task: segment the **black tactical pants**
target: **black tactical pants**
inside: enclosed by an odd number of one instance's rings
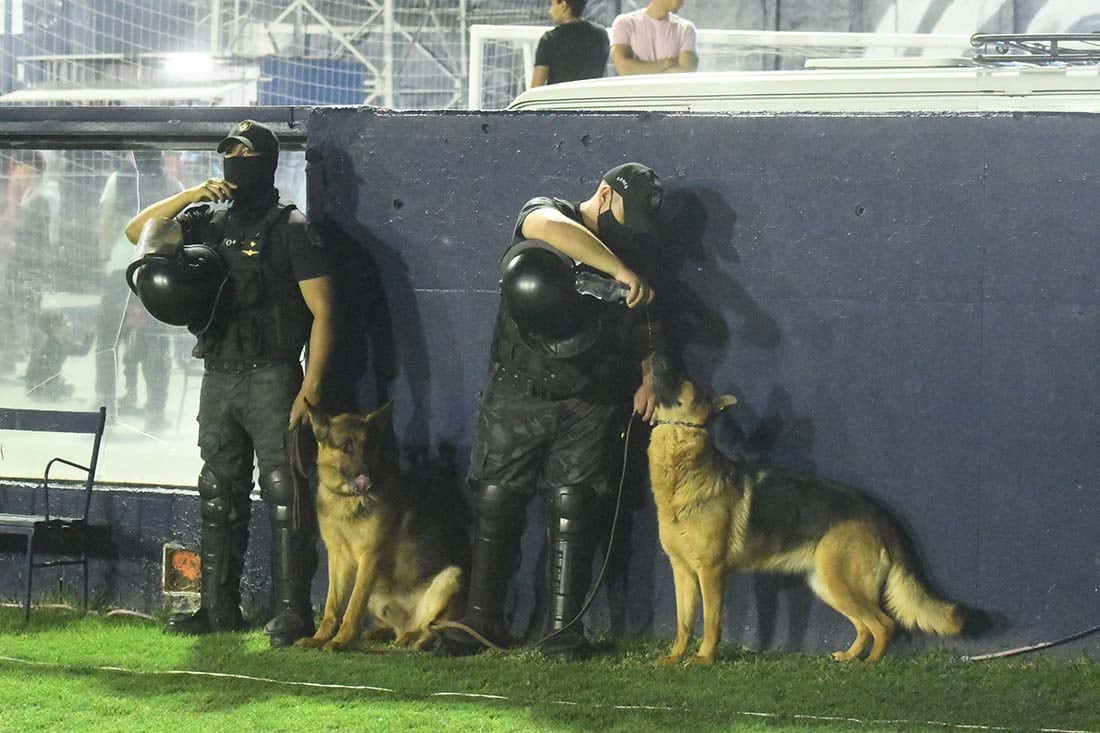
[[[291,407],[303,380],[300,366],[295,362],[236,371],[215,371],[208,368],[204,374],[199,406],[199,445],[204,464],[199,483],[203,524],[203,604],[214,618],[235,614],[239,599],[239,581],[248,534],[254,453],[258,464],[261,495],[268,507],[272,524],[273,578],[275,585],[275,613],[295,612],[308,626],[309,584],[316,562],[315,531],[311,497],[295,497],[287,447],[287,426]]]
[[[275,468],[287,466],[286,438],[290,409],[302,383],[301,367],[296,363],[285,363],[245,370],[236,373],[208,370],[204,373],[200,397],[198,445],[205,465],[224,484],[246,492],[251,491],[254,453],[258,463],[260,476]]]
[[[612,437],[621,413],[620,406],[590,401],[581,397],[552,400],[535,397],[513,388],[507,383],[490,381],[482,395],[472,451],[469,477],[472,483],[496,485],[532,497],[540,482],[552,488],[583,486],[602,496],[610,492],[609,455]]]

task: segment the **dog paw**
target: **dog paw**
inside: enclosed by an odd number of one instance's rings
[[[394,644],[401,647],[407,647],[417,640],[419,636],[418,632],[414,631],[406,631],[396,636]]]
[[[296,641],[293,645],[302,648],[320,648],[325,644],[326,640],[324,639],[319,639],[315,637],[306,637]]]
[[[831,654],[832,658],[838,662],[844,663],[849,662],[856,658],[845,651],[838,651]]]
[[[658,660],[657,663],[660,666],[674,666],[678,664],[682,659],[682,655],[669,655]]]
[[[705,666],[711,666],[715,664],[715,657],[712,655],[695,655],[688,660],[688,664],[694,666],[698,665]]]
[[[343,651],[347,648],[348,642],[336,639],[332,639],[323,645],[322,650],[326,652],[339,652]]]

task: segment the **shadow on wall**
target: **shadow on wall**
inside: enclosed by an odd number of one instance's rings
[[[336,212],[355,211],[362,181],[356,174],[353,163],[344,151],[333,147],[308,150],[308,174],[315,179],[309,191],[326,193],[324,199],[310,202],[311,220],[330,254],[338,316],[335,344],[326,379],[322,408],[332,414],[347,412],[368,413],[385,402],[396,374],[396,349],[383,273],[375,254],[386,248],[353,216],[333,216]],[[373,376],[367,373],[373,366]]]
[[[309,190],[324,193],[324,199],[311,203],[311,211],[322,212],[315,220],[334,256],[337,293],[341,318],[340,338],[349,338],[350,349],[338,340],[340,355],[332,370],[332,381],[344,392],[354,395],[356,408],[365,413],[395,396],[399,381],[410,395],[395,407],[398,415],[408,415],[399,443],[416,449],[430,445],[431,372],[421,316],[411,278],[402,254],[401,242],[384,242],[356,217],[363,180],[358,174],[352,157],[342,148],[327,145],[309,150],[310,171],[314,178]],[[373,380],[367,378],[364,355],[368,352],[373,362]]]
[[[357,173],[353,159],[343,148],[329,145],[307,151],[312,191],[324,193],[324,200],[311,201],[314,223],[330,251],[339,317],[335,349],[326,381],[324,407],[333,414],[344,412],[368,413],[395,396],[399,379],[407,388],[409,397],[395,406],[399,414],[410,415],[400,440],[412,484],[430,506],[439,506],[468,518],[468,510],[462,498],[456,447],[442,440],[433,453],[430,437],[430,367],[426,342],[415,293],[401,250],[379,239],[356,217],[363,180]]]
[[[672,190],[666,198],[652,275],[658,292],[669,301],[666,333],[670,353],[686,356],[692,366],[692,377],[703,384],[713,385],[715,376],[738,357],[730,348],[776,352],[783,336],[776,321],[726,269],[740,260],[736,212],[719,190],[691,186]],[[781,445],[784,459],[794,458],[797,467],[812,470],[813,426],[809,417],[794,415],[792,396],[780,385],[774,386],[763,409],[755,410],[745,400],[725,415],[716,426],[716,438],[728,454],[747,455],[752,461],[766,462],[774,449]],[[802,582],[780,576],[752,575],[752,603],[758,623],[758,648],[772,648],[782,637],[786,648],[801,649],[811,610],[812,594]],[[748,598],[731,587],[727,591],[727,629],[741,628],[750,611]],[[736,384],[714,386],[724,392],[743,393]],[[785,609],[786,634],[781,633],[780,609]]]

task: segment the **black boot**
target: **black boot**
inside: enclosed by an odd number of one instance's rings
[[[166,624],[164,631],[192,635],[200,635],[220,631],[237,631],[245,627],[240,608],[240,581],[248,538],[248,523],[250,515],[250,486],[227,487],[205,467],[198,480],[201,503],[201,606],[195,613],[174,614]]]
[[[271,647],[285,647],[304,637],[312,636],[315,630],[310,594],[311,581],[317,567],[316,528],[311,498],[307,496],[296,496],[289,468],[279,467],[260,477],[261,492],[268,505],[271,519],[272,543],[273,618],[265,627]]]
[[[459,622],[473,629],[498,646],[509,646],[512,642],[503,619],[504,598],[510,581],[519,566],[519,546],[525,523],[527,497],[518,492],[493,485],[475,485],[475,505],[477,513],[477,527],[473,547],[467,604],[465,615]],[[446,656],[465,656],[485,651],[483,643],[460,629],[447,629],[441,635],[440,653]]]
[[[565,487],[551,490],[548,499],[548,528],[549,562],[548,573],[550,604],[547,632],[548,637],[541,645],[541,650],[545,656],[566,661],[581,659],[589,655],[591,650],[584,633],[583,623],[578,617],[583,607],[590,586],[593,551],[591,515],[595,508],[594,492],[586,487]]]

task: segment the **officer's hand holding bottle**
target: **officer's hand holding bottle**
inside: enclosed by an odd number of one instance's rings
[[[193,203],[211,202],[218,203],[232,199],[236,185],[220,178],[209,178],[203,183],[188,189],[185,192]]]
[[[640,305],[648,305],[654,300],[655,293],[650,285],[636,273],[624,266],[615,276],[615,280],[626,285],[630,288],[630,292],[626,299],[626,305],[630,308],[634,308]]]

